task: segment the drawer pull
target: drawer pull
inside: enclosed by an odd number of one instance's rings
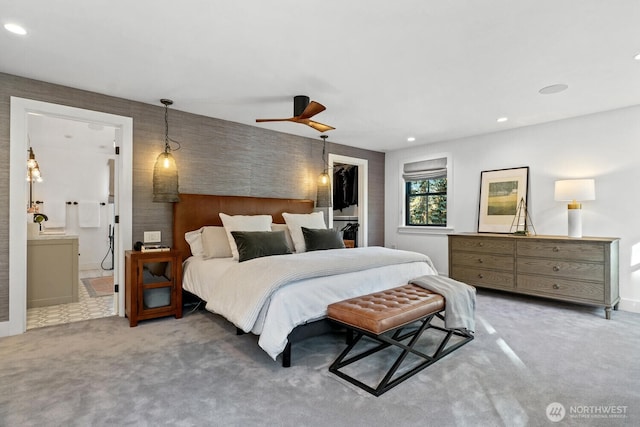
[[[560,286],[559,285],[554,283],[552,286],[552,288],[556,290],[560,289]]]
[[[483,263],[483,259],[481,258],[479,258],[478,261],[478,263]]]
[[[484,246],[484,243],[483,242],[479,242],[479,246],[482,247]]]
[[[483,277],[483,274],[478,274],[478,278],[481,279],[483,279],[484,275]]]
[[[557,266],[553,266],[553,271],[556,272],[560,271],[560,268]]]
[[[559,252],[559,247],[555,246],[557,247],[553,247],[552,251],[555,252]]]

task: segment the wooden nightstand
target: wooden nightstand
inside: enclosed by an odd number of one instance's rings
[[[129,320],[131,327],[137,326],[137,321],[173,315],[177,318],[182,318],[182,287],[181,283],[182,271],[182,265],[179,251],[172,250],[161,252],[125,251],[125,312]]]

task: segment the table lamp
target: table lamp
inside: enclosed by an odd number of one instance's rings
[[[593,179],[573,179],[569,180],[560,180],[555,182],[555,201],[569,201],[568,208],[568,236],[578,238],[582,237],[582,206],[579,202],[584,201],[595,200],[595,183]]]

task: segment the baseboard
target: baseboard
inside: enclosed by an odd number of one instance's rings
[[[629,312],[640,313],[640,300],[635,300],[631,299],[621,298],[618,308],[620,310]]]
[[[98,263],[90,263],[88,264],[83,264],[79,265],[79,271],[94,270],[100,270],[102,269],[100,264]]]

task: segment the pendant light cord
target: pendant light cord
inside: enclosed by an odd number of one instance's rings
[[[171,151],[177,151],[181,148],[181,144],[177,141],[170,138],[169,135],[168,111],[168,106],[173,104],[173,101],[166,99],[162,99],[161,101],[165,106],[165,114],[164,118],[165,122],[165,153],[169,153]],[[178,148],[171,148],[170,143],[174,143]]]

